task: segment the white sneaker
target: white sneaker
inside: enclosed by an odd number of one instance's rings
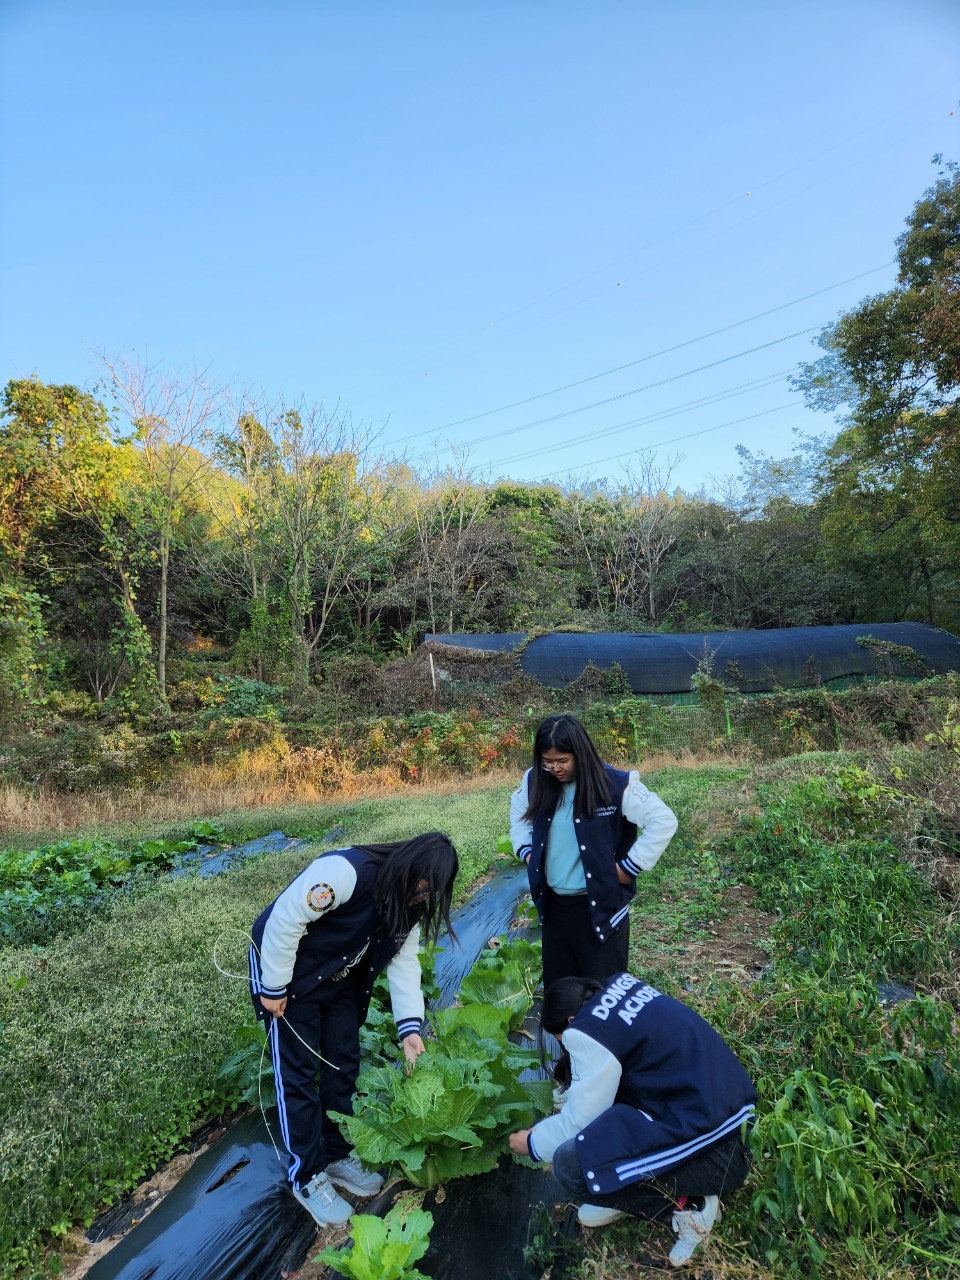
[[[583,1227],[600,1227],[606,1225],[625,1215],[623,1211],[589,1204],[582,1204],[578,1210],[578,1220]]]
[[[383,1179],[379,1173],[365,1171],[356,1155],[351,1155],[333,1162],[326,1167],[325,1172],[330,1181],[351,1193],[363,1198],[374,1195],[382,1189]]]
[[[684,1265],[711,1231],[715,1223],[721,1220],[719,1200],[716,1195],[704,1197],[703,1209],[697,1210],[677,1210],[672,1217],[672,1228],[679,1238],[668,1256],[672,1266],[677,1267]]]
[[[337,1193],[325,1171],[321,1171],[302,1187],[292,1186],[293,1195],[311,1215],[320,1227],[343,1226],[348,1222],[353,1212],[352,1206]]]

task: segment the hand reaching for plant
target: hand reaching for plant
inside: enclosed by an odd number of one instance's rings
[[[424,1051],[425,1047],[422,1039],[419,1034],[413,1033],[403,1038],[403,1050],[406,1061],[406,1075],[411,1074],[418,1058]]]
[[[511,1133],[509,1136],[509,1143],[511,1151],[516,1155],[530,1157],[529,1136],[531,1127]]]

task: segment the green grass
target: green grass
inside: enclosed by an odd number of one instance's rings
[[[195,1125],[234,1101],[217,1075],[238,1027],[249,1018],[246,972],[247,933],[254,917],[320,850],[314,847],[259,857],[221,877],[161,881],[142,897],[113,904],[82,931],[44,948],[8,948],[0,953],[0,1047],[5,1055],[0,1113],[0,1276],[36,1260],[39,1244],[77,1222],[88,1223],[102,1205],[126,1191],[187,1138]],[[496,858],[495,843],[506,827],[509,787],[457,796],[416,795],[224,817],[228,837],[237,840],[276,829],[309,835],[342,825],[348,842],[385,841],[437,828],[449,832],[462,859],[456,899],[462,900]]]
[[[717,1280],[820,1276],[834,1280],[911,1280],[955,1276],[960,1108],[955,993],[938,988],[933,976],[956,972],[957,931],[921,871],[907,869],[894,853],[897,800],[853,773],[836,775],[836,756],[748,773],[744,768],[670,769],[645,778],[679,814],[680,831],[656,869],[642,878],[637,913],[657,927],[655,939],[634,936],[633,956],[669,990],[695,1003],[742,1055],[761,1091],[757,1164],[748,1189],[731,1199],[708,1261]],[[247,931],[254,916],[317,852],[310,848],[258,858],[219,878],[164,881],[138,899],[117,903],[82,931],[43,948],[7,948],[0,956],[0,1045],[5,1059],[0,1091],[0,1277],[37,1275],[44,1244],[121,1195],[182,1144],[196,1125],[236,1100],[217,1072],[249,1014],[245,979]],[[394,839],[431,828],[448,832],[461,854],[458,902],[496,859],[496,842],[506,832],[510,784],[457,795],[409,795],[221,816],[228,838],[237,841],[277,829],[308,836],[342,826],[345,843]],[[678,952],[695,942],[709,956],[709,924],[723,918],[727,887],[750,880],[761,900],[780,913],[772,961],[762,981],[730,981],[704,963],[694,992],[684,990]],[[639,1275],[629,1259],[656,1237],[656,1229],[632,1221],[584,1246],[584,1274]],[[926,1000],[885,1010],[875,997],[881,975],[917,984]]]

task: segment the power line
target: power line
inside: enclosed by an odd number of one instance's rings
[[[790,166],[771,177],[757,183],[753,183],[750,189],[715,206],[687,222],[677,226],[619,257],[601,265],[565,284],[488,322],[483,328],[478,328],[474,331],[477,335],[488,332],[490,327],[496,326],[557,296],[566,290],[572,288],[585,281],[630,259],[664,241],[684,232],[758,192],[822,158],[852,141],[880,128],[888,122],[924,104],[950,88],[956,83],[955,79],[901,107],[878,120],[874,120],[863,128],[853,131],[824,149]],[[459,338],[434,349],[437,355],[464,340]],[[443,430],[460,423],[453,423],[439,429]],[[582,299],[573,305],[578,305],[590,299]],[[405,440],[417,438],[415,435],[402,438]],[[783,198],[789,199],[803,191]],[[849,165],[843,169],[834,172],[845,172]],[[460,422],[466,422],[474,419],[465,419]],[[499,410],[490,410],[491,413]]]
[[[694,409],[718,403],[749,391],[769,387],[784,379],[791,369],[787,368],[776,373],[694,400],[654,413],[613,425],[579,437],[575,442],[562,442],[496,460],[496,465],[505,465],[549,453],[613,436],[624,431],[684,414]]]
[[[796,407],[795,402],[791,402],[727,422],[645,446],[629,453],[640,453],[661,448],[690,439],[698,437],[736,425]],[[587,463],[573,466],[547,474],[544,478],[563,476],[611,461],[621,461],[630,454],[619,453],[600,459],[594,459]]]
[[[494,433],[471,442],[471,444],[482,444],[507,436],[513,436],[523,431],[555,422],[595,408],[599,408],[637,394],[657,388],[707,370],[712,369],[801,336],[818,331],[821,325],[809,327],[720,359],[645,385],[640,386],[607,398]],[[457,446],[447,445],[437,450],[438,454],[452,451]]]
[[[480,413],[448,423],[442,426],[402,437],[394,443],[400,444],[429,435],[434,436],[442,432],[492,416],[589,383],[696,344],[731,331],[759,319],[764,318],[859,280],[893,265],[894,260],[885,263],[797,298],[720,328],[646,355],[612,368],[595,373],[586,377]]]

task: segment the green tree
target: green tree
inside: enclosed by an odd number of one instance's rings
[[[142,711],[153,705],[148,673],[144,687],[144,662],[149,663],[150,640],[136,610],[137,574],[141,559],[128,515],[133,459],[128,446],[112,439],[109,412],[95,397],[72,386],[47,385],[34,378],[9,383],[5,391],[0,437],[0,572],[22,599],[29,599],[31,590],[48,588],[61,572],[58,542],[65,529],[74,529],[67,543],[86,542],[101,572],[109,579],[119,605],[118,641],[126,657],[131,700]],[[31,606],[29,631],[36,655],[45,627],[38,627],[36,607]],[[71,544],[66,560],[76,555]]]
[[[391,488],[388,472],[366,462],[370,434],[353,428],[347,415],[321,406],[246,405],[229,434],[218,438],[217,455],[229,467],[238,485],[231,500],[225,532],[243,568],[243,575],[234,579],[246,600],[250,622],[246,647],[262,668],[264,657],[257,635],[273,640],[277,619],[286,619],[289,628],[288,677],[301,682],[308,679],[318,652],[343,638],[339,623],[351,613],[353,599],[362,595],[376,549],[378,520]]]
[[[160,698],[166,699],[171,556],[183,524],[189,520],[202,491],[204,479],[213,462],[208,447],[215,439],[226,404],[225,389],[212,383],[204,370],[185,375],[169,374],[144,359],[103,359],[116,397],[132,426],[132,440],[141,475],[130,491],[131,509],[158,569],[156,667]]]
[[[16,579],[39,531],[56,518],[57,512],[71,507],[75,487],[90,492],[97,488],[105,455],[110,449],[109,417],[102,403],[71,385],[47,386],[35,378],[11,381],[5,387],[0,418],[0,570]]]
[[[826,510],[825,531],[849,547],[852,537],[864,554],[882,554],[893,569],[896,588],[888,609],[898,616],[914,614],[931,623],[955,622],[960,613],[957,565],[960,554],[960,305],[960,169],[949,163],[913,210],[897,243],[899,272],[896,288],[867,299],[822,332],[819,342],[826,355],[802,367],[796,382],[812,406],[843,412],[844,428],[830,449],[821,484]]]

